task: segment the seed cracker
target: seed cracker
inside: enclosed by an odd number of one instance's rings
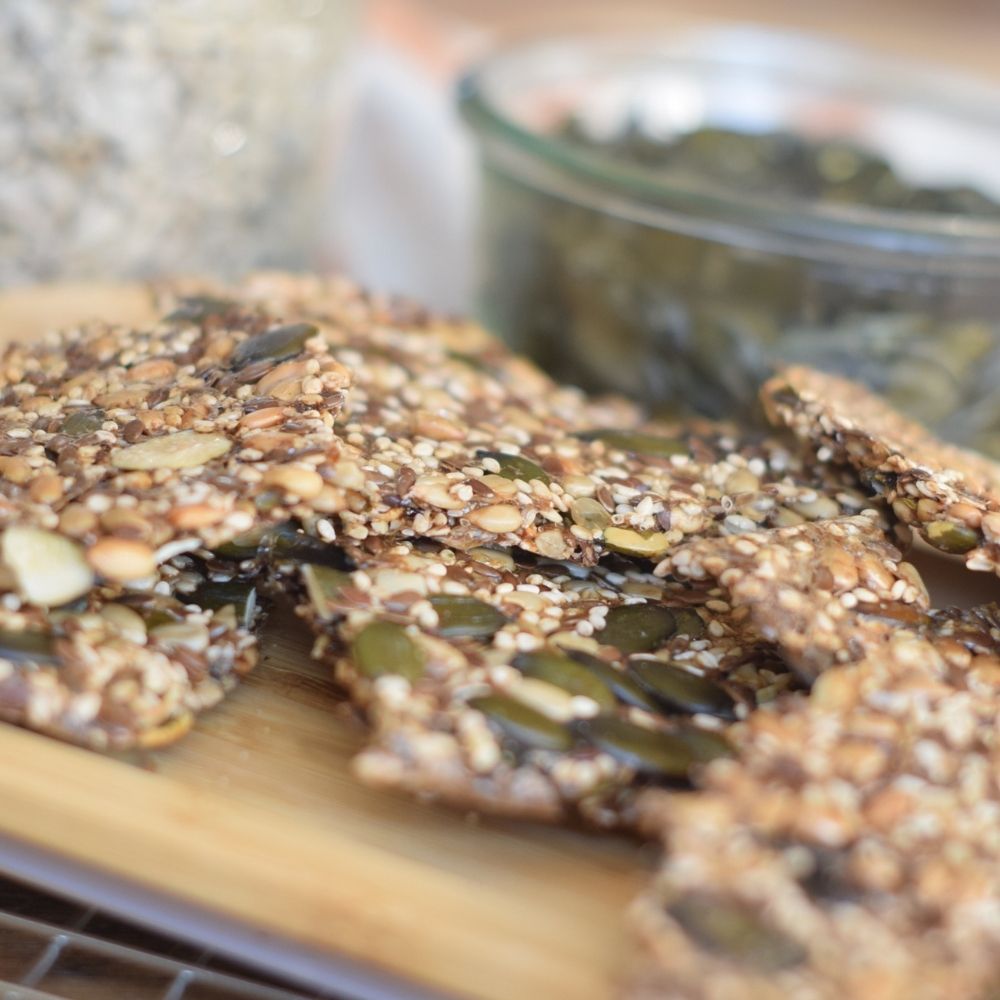
[[[987,996],[996,985],[996,956],[1000,943],[1000,817],[995,786],[1000,760],[996,705],[1000,689],[998,608],[935,612],[933,629],[921,632],[902,627],[870,658],[825,672],[809,697],[790,697],[732,729],[739,756],[712,764],[700,777],[705,790],[693,795],[647,795],[640,808],[647,831],[662,838],[667,851],[661,870],[633,910],[633,924],[648,958],[631,994],[640,998],[664,995],[763,1000],[876,996],[889,1000]]]
[[[831,665],[859,659],[887,638],[896,626],[922,620],[930,600],[918,572],[888,539],[878,511],[871,510],[857,516],[744,534],[736,537],[695,540],[680,547],[655,568],[656,574],[691,581],[716,580],[730,602],[764,638],[775,643],[781,654],[808,683]]]
[[[338,426],[353,451],[342,459],[343,477],[358,493],[339,518],[347,537],[432,537],[454,548],[488,544],[515,545],[548,557],[594,563],[607,550],[656,559],[684,538],[707,533],[730,533],[857,512],[867,500],[843,471],[805,465],[786,443],[701,421],[678,428],[643,425],[635,408],[615,399],[592,400],[577,390],[560,386],[475,325],[436,318],[403,302],[366,296],[344,281],[260,276],[241,286],[236,292],[291,320],[319,319],[334,354],[354,375]]]
[[[900,521],[912,526],[931,545],[943,551],[964,556],[968,569],[1000,573],[1000,465],[984,456],[941,441],[922,426],[903,416],[860,384],[802,367],[789,367],[764,385],[761,398],[772,422],[786,426],[815,449],[819,460],[849,463],[883,495]]]
[[[250,630],[253,610],[238,618],[235,605],[228,601],[214,610],[161,594],[134,594],[95,589],[81,608],[49,612],[30,606],[12,608],[0,601],[0,719],[96,750],[120,750],[138,747],[154,748],[175,741],[190,729],[195,716],[215,705],[256,662],[257,648]]]
[[[219,545],[256,525],[343,507],[345,493],[337,483],[340,442],[332,427],[350,377],[314,326],[280,327],[264,314],[228,306],[211,309],[203,303],[196,311],[190,306],[145,329],[96,325],[45,338],[41,343],[9,345],[0,362],[0,527],[19,530],[0,541],[7,585],[39,606],[53,606],[86,594],[96,581],[153,585],[160,567],[178,553]],[[32,579],[45,568],[23,557],[27,529],[38,556],[44,551],[75,581],[75,593],[56,583],[50,593]]]
[[[336,676],[373,727],[369,745],[355,761],[361,779],[376,786],[398,788],[465,808],[551,821],[580,817],[600,827],[628,823],[633,788],[657,780],[684,781],[705,754],[724,752],[721,734],[728,722],[794,685],[794,679],[768,648],[727,623],[728,606],[713,592],[666,584],[629,567],[589,570],[530,558],[519,564],[508,551],[479,549],[468,552],[399,542],[372,549],[350,548],[356,571],[286,564],[282,570],[301,599],[300,612],[320,635],[316,653],[334,659]],[[637,734],[657,745],[650,753],[668,755],[667,767],[658,771],[658,756],[637,761],[607,748],[636,734],[625,725],[624,734],[604,731],[620,723],[643,727]],[[676,745],[678,739],[696,739],[705,733],[698,745]]]

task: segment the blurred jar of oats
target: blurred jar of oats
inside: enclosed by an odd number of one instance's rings
[[[59,279],[128,278],[199,272],[230,278],[255,267],[303,268],[316,263],[334,121],[336,70],[355,21],[354,0],[5,0],[0,5],[0,253],[0,286]]]

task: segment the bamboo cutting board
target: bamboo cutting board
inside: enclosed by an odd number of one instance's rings
[[[0,724],[0,837],[121,880],[157,899],[180,901],[276,941],[303,947],[334,962],[343,958],[433,993],[495,1000],[596,999],[610,996],[627,957],[623,912],[650,870],[655,856],[629,840],[519,824],[481,821],[360,786],[350,774],[349,761],[365,737],[361,728],[334,696],[323,668],[308,659],[309,639],[297,619],[285,612],[268,623],[260,668],[221,706],[201,719],[195,731],[173,748],[127,760],[106,758]],[[46,328],[98,315],[139,323],[151,308],[141,288],[68,288],[7,292],[0,296],[0,339],[35,337]]]

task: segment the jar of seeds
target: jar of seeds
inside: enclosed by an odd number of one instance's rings
[[[73,0],[11,0],[0,5],[0,164],[0,285],[67,279],[146,277],[179,272],[232,276],[259,266],[302,267],[312,263],[319,235],[331,116],[330,81],[353,20],[353,0]]]
[[[480,239],[483,261],[479,303],[483,319],[562,378],[591,388],[621,391],[668,414],[686,410],[740,419],[754,415],[757,385],[778,362],[800,362],[860,378],[949,438],[1000,454],[1000,99],[986,86],[900,69],[839,48],[746,30],[709,36],[687,45],[644,39],[594,39],[539,43],[497,54],[465,78],[462,105],[477,140],[482,165]]]

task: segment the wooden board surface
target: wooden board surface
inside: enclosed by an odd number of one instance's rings
[[[572,997],[587,1000],[610,996],[628,954],[622,914],[652,867],[655,855],[632,841],[527,825],[480,821],[358,785],[348,765],[364,730],[336,700],[323,668],[308,659],[309,641],[300,623],[287,612],[274,616],[267,630],[262,665],[227,702],[203,718],[199,727],[177,746],[131,761],[109,759],[0,724],[0,834],[70,860],[329,955],[349,958],[442,994],[502,1000]],[[99,314],[137,321],[147,308],[144,295],[135,288],[49,294],[25,291],[0,295],[0,339],[35,336],[48,325]]]

